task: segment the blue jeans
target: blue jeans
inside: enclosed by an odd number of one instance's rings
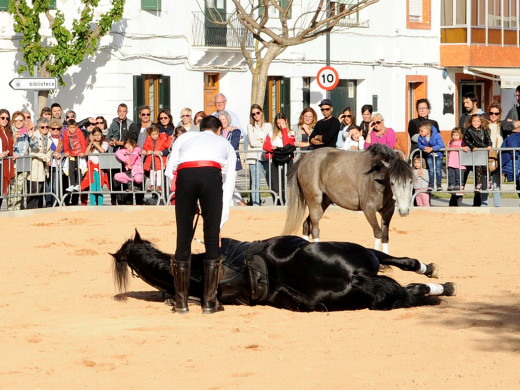
[[[261,173],[262,171],[268,183],[268,161],[262,161],[256,160],[256,163],[249,165],[251,178],[251,190],[256,192],[252,192],[251,197],[253,205],[261,205],[260,198],[260,191],[259,193],[261,178]]]
[[[429,187],[432,188],[434,187],[434,172],[435,170],[436,182],[437,187],[440,187],[442,182],[442,172],[443,156],[439,156],[434,152],[426,155],[426,160],[428,168],[429,180]]]

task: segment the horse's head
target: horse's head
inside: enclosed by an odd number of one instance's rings
[[[413,189],[413,173],[411,167],[404,161],[399,158],[397,158],[390,163],[390,174],[389,176],[391,189],[393,194],[393,198],[395,199],[397,208],[400,216],[407,216],[410,211]]]
[[[113,277],[114,283],[119,293],[125,293],[127,289],[128,281],[128,253],[130,249],[136,244],[142,243],[142,240],[136,228],[134,240],[130,239],[126,240],[119,250],[115,253],[109,253],[114,258],[113,267]]]

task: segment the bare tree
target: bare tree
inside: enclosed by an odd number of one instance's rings
[[[380,0],[347,0],[332,2],[326,0],[302,1],[302,11],[293,21],[291,17],[293,0],[231,0],[235,6],[234,12],[224,16],[211,8],[207,8],[206,16],[212,24],[225,26],[232,30],[240,42],[240,47],[252,75],[252,82],[251,103],[263,104],[266,88],[269,68],[273,60],[279,56],[286,48],[306,43],[332,31],[341,20],[379,1]],[[274,11],[278,14],[276,18],[269,17],[269,10]],[[238,31],[236,20],[239,26],[243,26],[247,32]],[[329,6],[341,2],[339,9]],[[251,35],[254,39],[253,48],[249,43]]]

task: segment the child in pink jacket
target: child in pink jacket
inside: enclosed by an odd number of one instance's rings
[[[116,157],[125,164],[125,169],[126,171],[115,174],[114,179],[119,182],[126,184],[132,182],[136,184],[141,184],[143,177],[143,166],[141,156],[141,149],[137,145],[136,141],[132,139],[127,139],[125,142],[124,147],[116,151]]]

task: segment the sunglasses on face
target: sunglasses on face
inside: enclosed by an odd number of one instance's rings
[[[350,118],[353,116],[349,114],[347,114],[343,116]]]
[[[25,119],[30,120],[31,118],[30,114],[29,116],[25,116]]]
[[[104,122],[102,121],[97,121],[96,124],[104,124]]]
[[[152,114],[150,113],[142,113],[141,116],[149,116]]]
[[[62,129],[59,127],[51,127],[51,130],[54,131],[59,131]]]
[[[170,118],[167,117],[160,117],[160,120],[166,120]]]
[[[181,117],[189,117],[192,115],[188,114],[183,114],[185,115],[181,115]],[[165,118],[160,118],[163,119]]]
[[[261,112],[252,112],[251,114],[252,116],[256,116],[261,114]]]
[[[489,115],[495,115],[496,116],[500,114],[499,112],[489,112]]]
[[[333,108],[330,107],[328,108],[321,108],[322,113],[324,111],[329,111]]]
[[[16,119],[13,121],[18,122],[24,121],[24,119]]]
[[[98,123],[94,122],[95,123],[90,122],[89,121],[89,126],[94,126]]]
[[[75,116],[67,116],[66,119],[75,119]]]
[[[382,121],[380,120],[376,121],[374,121],[374,124],[378,125],[382,123]]]
[[[49,129],[49,126],[39,126],[40,129]]]
[[[8,120],[11,118],[2,116],[1,118],[0,116],[0,119],[4,120]]]

